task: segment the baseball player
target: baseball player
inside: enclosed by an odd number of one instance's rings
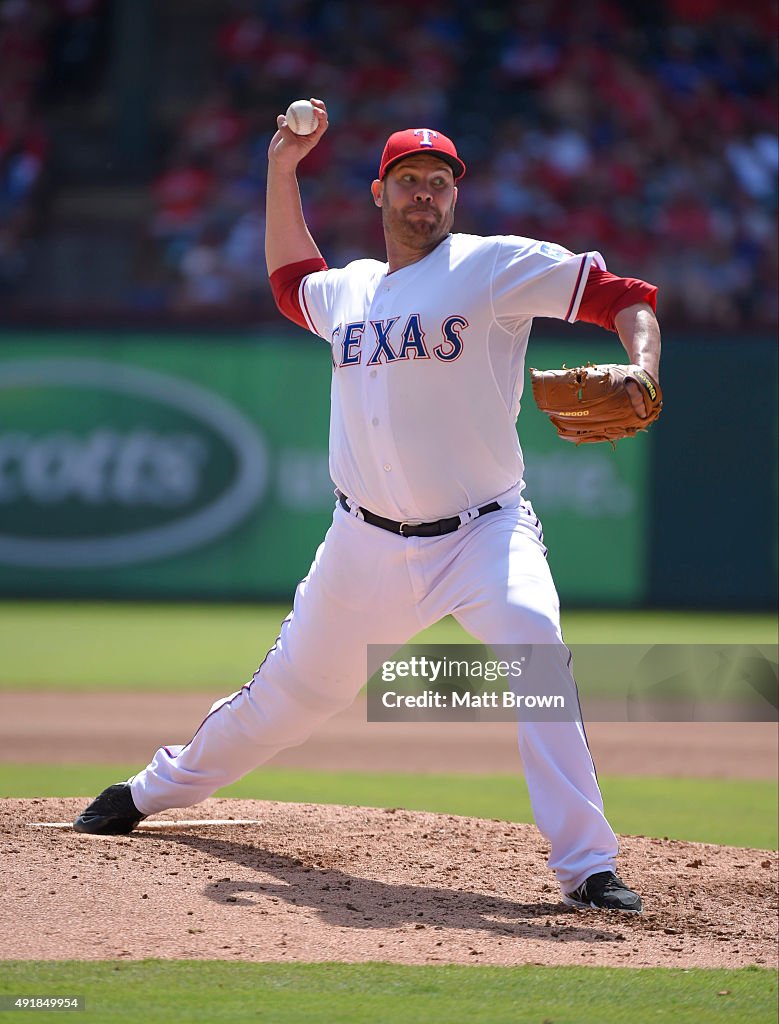
[[[450,613],[482,644],[552,644],[566,655],[549,661],[551,692],[569,692],[573,681],[560,629],[558,599],[548,566],[540,522],[523,494],[523,458],[515,425],[522,391],[524,359],[533,316],[588,320],[616,331],[632,363],[657,378],[661,336],[654,313],[655,287],[610,275],[597,251],[575,255],[560,246],[516,236],[480,237],[452,233],[458,186],[466,170],[451,139],[432,129],[408,129],[389,136],[370,192],[383,220],[387,260],[360,259],[341,269],[328,269],[304,221],[295,168],[328,130],[325,103],[312,99],[319,123],[312,135],[295,136],[282,114],[269,148],[266,255],[272,288],[280,311],[329,345],[333,365],[329,468],[337,489],[333,521],[274,644],[248,685],[214,705],[189,744],[159,748],[150,764],[128,781],[107,788],[75,821],[77,831],[122,835],[155,811],[195,804],[273,757],[281,749],[302,743],[321,722],[350,705],[365,681],[367,644],[399,645]],[[536,823],[551,846],[549,862],[568,905],[641,913],[641,899],[615,875],[618,843],[609,826],[581,721],[519,722],[519,746]]]

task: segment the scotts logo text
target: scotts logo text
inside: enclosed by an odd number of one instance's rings
[[[86,569],[125,565],[166,558],[210,542],[234,527],[256,506],[266,486],[268,462],[265,444],[255,427],[237,409],[209,390],[174,376],[106,361],[79,359],[0,362],[0,564],[53,569]]]

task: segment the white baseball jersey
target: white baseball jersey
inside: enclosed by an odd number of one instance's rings
[[[515,425],[523,389],[525,353],[533,316],[552,317],[574,322],[591,266],[606,269],[599,252],[575,255],[560,246],[518,236],[479,237],[453,233],[422,260],[389,274],[387,263],[360,259],[343,268],[311,273],[300,282],[299,301],[309,329],[330,343],[333,366],[330,437],[330,474],[339,489],[362,506],[389,519],[431,521],[451,516],[522,488],[523,458]]]

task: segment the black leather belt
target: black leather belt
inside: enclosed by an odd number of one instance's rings
[[[404,537],[428,537],[446,535],[459,529],[462,524],[459,516],[442,519],[434,522],[423,523],[413,522],[397,522],[375,514],[359,506],[359,511],[364,521],[370,524]],[[494,501],[477,509],[474,519],[498,510],[502,507]],[[336,494],[341,507],[347,512],[353,514],[346,496],[337,489]]]

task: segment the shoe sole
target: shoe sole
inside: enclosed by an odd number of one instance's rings
[[[117,822],[104,824],[97,822],[82,821],[79,817],[73,824],[74,831],[84,834],[107,835],[126,835],[133,831],[143,818],[136,820],[127,820],[125,824]]]
[[[586,903],[576,900],[564,894],[562,898],[565,904],[575,909],[584,911],[591,910],[604,910],[609,912],[630,913],[640,915],[643,913],[643,909],[635,909],[624,907],[601,907],[592,902]]]

